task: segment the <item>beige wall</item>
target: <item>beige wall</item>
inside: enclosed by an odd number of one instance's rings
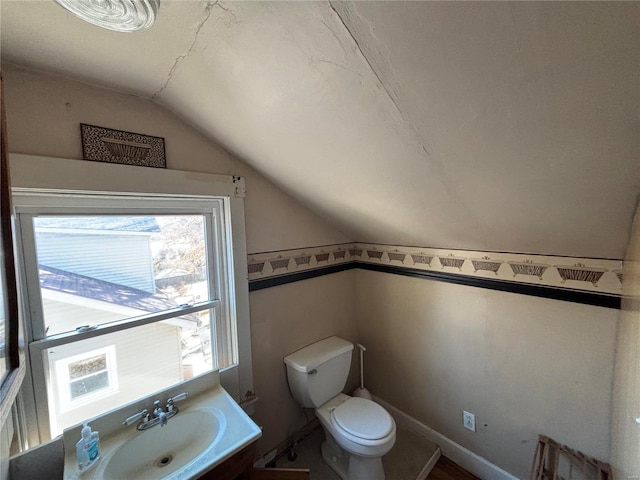
[[[614,405],[612,428],[612,453],[611,460],[616,478],[625,479],[633,479],[640,478],[640,425],[634,420],[640,417],[640,208],[637,209],[633,226],[630,243],[625,261],[623,288],[623,309],[621,313],[617,339],[617,350],[613,401]]]
[[[208,173],[241,175],[245,177],[247,192],[245,207],[247,234],[247,249],[249,253],[347,242],[351,240],[277,188],[273,184],[221,147],[213,143],[166,109],[149,101],[63,78],[39,73],[3,63],[2,70],[5,92],[9,148],[10,152],[75,159],[82,159],[82,151],[79,123],[84,123],[156,136],[165,138],[167,168]]]
[[[543,433],[605,460],[609,458],[609,417],[617,311],[372,272],[350,271],[250,293],[255,390],[261,399],[256,406],[255,420],[266,429],[259,448],[264,454],[309,420],[289,396],[282,356],[332,333],[367,345],[367,384],[374,393],[457,442],[521,478],[527,476],[538,432]],[[81,159],[79,122],[165,137],[169,168],[214,173],[231,173],[245,176],[247,186],[246,213],[248,253],[340,243],[350,240],[219,146],[212,143],[166,110],[150,102],[64,79],[4,65],[10,152]],[[461,409],[477,413],[478,433],[472,434],[461,427]],[[348,388],[355,386],[353,375]]]
[[[265,429],[259,445],[260,452],[265,454],[313,418],[311,410],[306,412],[293,400],[289,391],[283,357],[309,344],[332,335],[337,335],[353,342],[357,341],[354,294],[355,290],[354,277],[355,271],[351,270],[254,292],[250,294],[252,346],[255,388],[260,400],[256,405],[255,421]],[[345,391],[351,391],[356,387],[357,367],[354,354],[350,378]]]
[[[609,459],[610,404],[618,310],[603,308],[374,272],[358,270],[355,276],[359,339],[367,348],[365,382],[373,393],[454,441],[520,478],[528,478],[538,434],[542,433],[605,461]],[[465,430],[462,425],[462,409],[476,414],[477,433]]]
[[[165,137],[168,168],[200,172],[241,175],[245,177],[247,193],[245,204],[248,253],[307,247],[347,242],[351,240],[291,198],[221,147],[214,144],[165,109],[148,101],[62,78],[43,74],[4,64],[2,70],[5,92],[10,152],[77,159],[82,158],[79,124],[84,123]],[[294,350],[326,336],[337,334],[356,340],[352,298],[353,283],[349,272],[252,293],[250,297],[255,388],[261,400],[256,408],[256,421],[265,427],[264,440],[261,444],[267,450],[284,440],[287,434],[303,425],[304,417],[294,404],[287,389],[282,357]]]

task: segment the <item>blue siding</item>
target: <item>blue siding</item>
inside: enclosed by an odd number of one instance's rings
[[[36,232],[36,240],[38,263],[70,272],[154,293],[155,289],[153,269],[153,263],[150,244],[150,235],[128,235],[122,232],[110,234],[56,233],[50,232]]]

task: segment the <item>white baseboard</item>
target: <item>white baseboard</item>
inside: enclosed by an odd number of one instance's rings
[[[425,480],[429,474],[433,469],[441,456],[441,451],[439,447],[438,447],[422,470],[417,476],[415,480]]]
[[[398,424],[426,438],[440,447],[443,455],[473,474],[484,480],[519,480],[519,479],[480,456],[453,441],[429,427],[425,425],[376,396],[372,398],[390,412]]]

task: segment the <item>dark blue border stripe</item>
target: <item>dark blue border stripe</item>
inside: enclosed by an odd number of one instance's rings
[[[274,277],[249,281],[249,291],[255,291],[356,268],[367,270],[406,276],[461,285],[552,299],[601,307],[617,309],[621,309],[621,296],[571,289],[506,281],[502,280],[481,278],[466,275],[437,271],[429,271],[391,265],[374,264],[356,261],[352,261],[335,265]]]
[[[287,284],[308,279],[349,270],[357,267],[356,263],[349,261],[342,263],[308,270],[299,272],[249,281],[249,290],[250,292]]]
[[[462,285],[533,296],[616,309],[621,309],[621,297],[614,295],[585,291],[530,284],[493,279],[489,279],[445,272],[421,270],[403,267],[357,262],[356,266],[361,269],[395,274]]]

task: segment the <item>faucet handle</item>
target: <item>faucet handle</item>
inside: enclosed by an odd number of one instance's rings
[[[188,395],[186,392],[182,392],[182,393],[175,395],[175,396],[168,399],[168,402],[172,402],[171,403],[185,399]]]
[[[172,397],[167,400],[166,409],[167,413],[172,412],[176,409],[178,408],[174,407],[174,402],[176,402],[184,399],[189,395],[185,392],[183,392],[179,394]]]
[[[131,416],[126,418],[123,424],[128,426],[141,419],[143,423],[146,423],[149,419],[149,417],[147,409],[143,409],[142,411],[135,414]]]

